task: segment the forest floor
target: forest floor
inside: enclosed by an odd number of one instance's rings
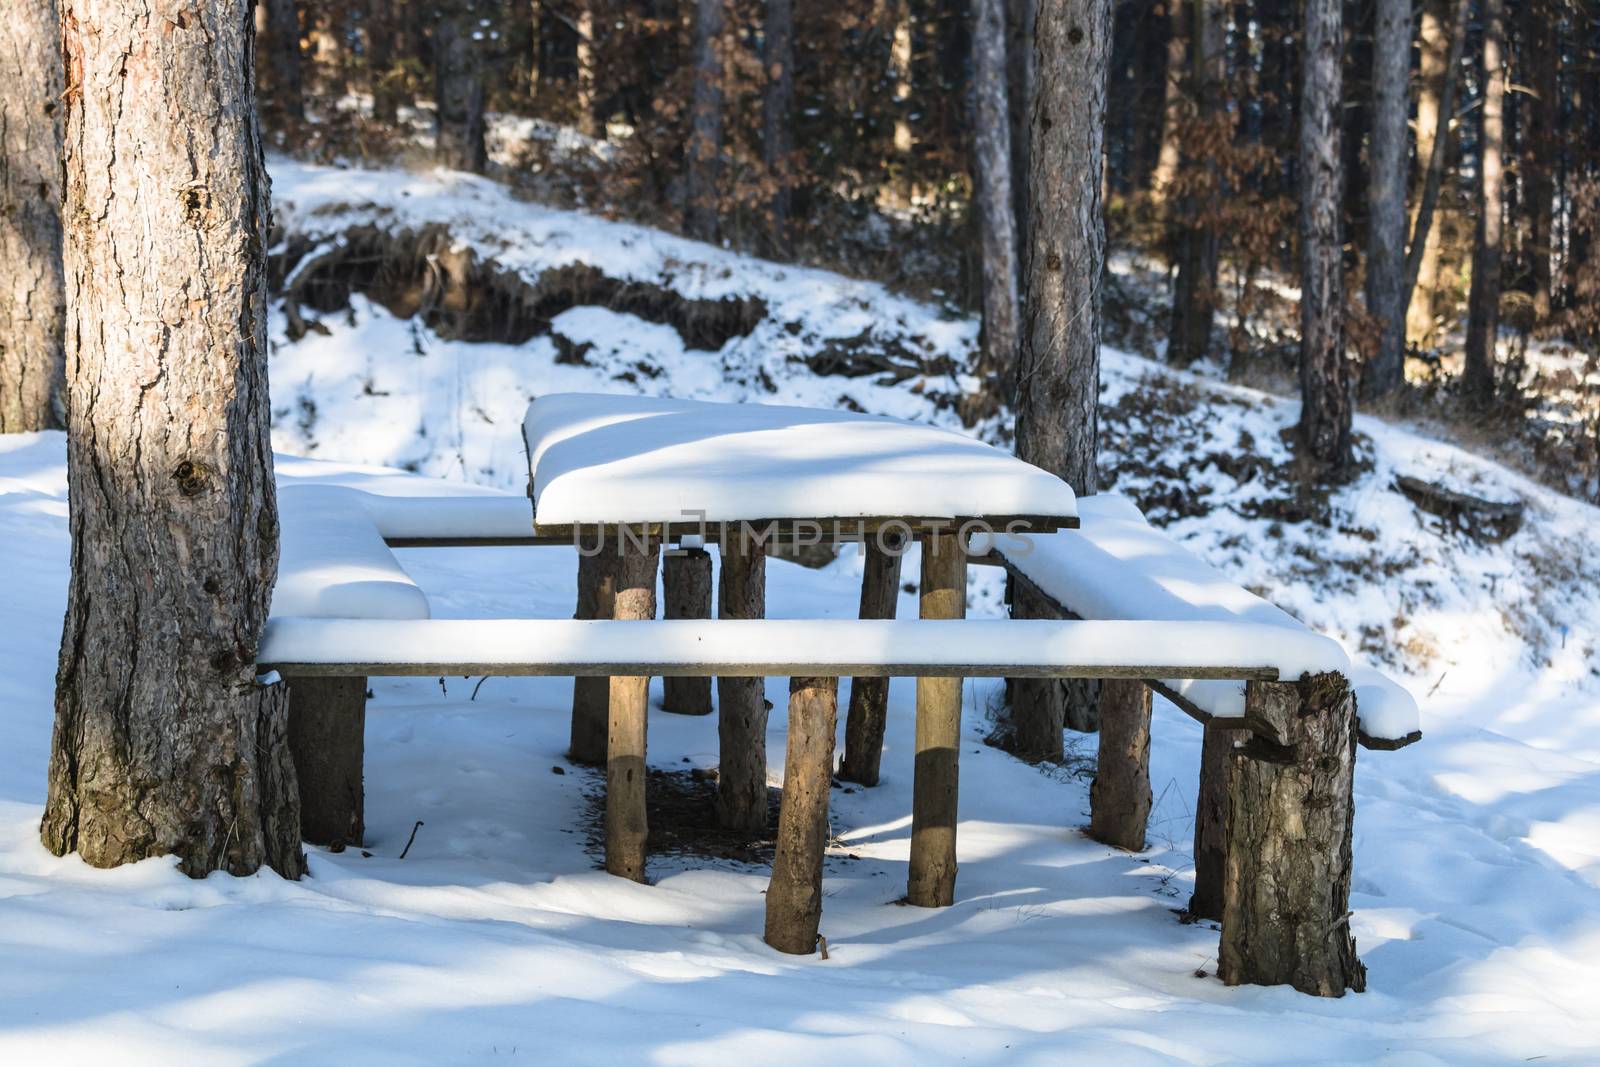
[[[983,744],[998,686],[967,683],[957,905],[934,913],[901,906],[908,850],[913,683],[895,681],[881,787],[836,790],[823,924],[831,959],[783,957],[759,941],[765,870],[743,854],[661,853],[644,887],[600,873],[590,841],[595,776],[564,760],[570,683],[557,679],[379,679],[368,714],[367,850],[309,850],[311,878],[184,879],[166,859],[104,873],[47,854],[37,840],[68,555],[63,438],[53,434],[0,437],[0,727],[0,1060],[456,1062],[491,1057],[557,1063],[844,1063],[1593,1062],[1600,1037],[1600,511],[1404,425],[1359,418],[1361,475],[1332,492],[1303,491],[1281,435],[1296,419],[1296,403],[1107,349],[1103,398],[1105,479],[1201,556],[1407,684],[1422,703],[1424,741],[1398,753],[1360,753],[1351,925],[1370,971],[1369,992],[1327,1002],[1280,989],[1226,989],[1215,977],[1216,931],[1177,918],[1188,893],[1200,729],[1158,699],[1151,767],[1156,798],[1147,850],[1122,854],[1086,838],[1089,736],[1063,766],[1031,767]],[[526,474],[516,428],[530,396],[577,389],[852,407],[955,426],[975,322],[838,275],[753,260],[644,229],[523,203],[479,178],[319,169],[274,159],[278,271],[307,304],[274,311],[273,404],[281,478],[301,478],[368,464],[518,491]],[[569,617],[576,592],[570,549],[401,550],[439,617]],[[773,563],[768,606],[773,617],[853,616],[861,562],[849,549],[820,571]],[[1481,538],[1418,510],[1393,484],[1404,473],[1526,507],[1522,528],[1502,542]],[[716,762],[715,722],[652,712],[652,767],[707,772]],[[1001,612],[999,576],[973,569],[972,614]],[[783,679],[769,681],[774,784],[785,732]],[[705,779],[689,774],[672,793],[691,806]],[[417,253],[427,226],[446,226],[450,239]],[[999,418],[971,430],[1004,444]],[[460,303],[471,290],[495,294],[484,309]]]

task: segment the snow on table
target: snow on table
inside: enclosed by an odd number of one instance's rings
[[[425,593],[401,567],[362,505],[366,492],[329,485],[292,485],[279,487],[280,557],[271,606],[272,615],[336,617],[340,618],[425,620],[431,614]]]
[[[835,410],[571,393],[543,396],[529,406],[523,426],[539,526],[613,523],[693,521],[702,511],[706,521],[896,517],[956,518],[1030,516],[1058,525],[1077,516],[1074,493],[1064,481],[991,446],[956,432],[890,418]]]

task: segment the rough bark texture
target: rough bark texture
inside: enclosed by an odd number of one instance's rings
[[[1528,226],[1526,248],[1535,319],[1545,322],[1552,311],[1553,255],[1556,238],[1555,177],[1560,168],[1561,141],[1555,129],[1561,112],[1561,87],[1560,38],[1556,28],[1561,18],[1555,5],[1545,0],[1525,0],[1520,6],[1522,47],[1532,91],[1521,98],[1524,118],[1524,191]]]
[[[364,725],[367,679],[363,677],[323,678],[299,678],[289,681],[289,742],[293,757],[300,795],[302,839],[317,845],[361,845],[364,834]]]
[[[828,810],[837,719],[837,677],[796,678],[791,679],[783,791],[772,872],[765,904],[765,942],[777,950],[793,954],[810,954],[816,947],[822,908],[823,862],[828,839]]]
[[[267,11],[267,32],[266,36],[268,81],[271,107],[281,117],[297,122],[304,120],[304,105],[298,5],[297,0],[263,0]]]
[[[1301,258],[1300,355],[1302,410],[1298,429],[1302,460],[1310,471],[1323,475],[1343,473],[1351,461],[1351,425],[1354,404],[1345,349],[1341,213],[1342,169],[1340,124],[1342,24],[1342,0],[1306,0],[1299,133]]]
[[[1362,385],[1369,396],[1382,396],[1394,392],[1404,381],[1406,290],[1405,252],[1407,232],[1406,183],[1408,168],[1408,130],[1411,35],[1411,0],[1377,0],[1373,53],[1371,130],[1368,192],[1368,238],[1365,292],[1367,310],[1378,322],[1378,346],[1363,372]]]
[[[602,677],[574,679],[569,758],[575,763],[598,766],[605,762],[608,727],[610,679]],[[574,619],[609,619],[614,616],[616,555],[607,549],[595,555],[579,555],[577,602]]]
[[[1104,235],[1101,201],[1106,75],[1112,23],[1109,0],[1038,0],[1035,42],[1035,86],[1030,111],[1029,227],[1026,233],[1023,272],[1026,293],[1016,392],[1017,455],[1064,478],[1082,495],[1097,491],[1099,352]]]
[[[612,874],[643,883],[646,879],[647,824],[646,799],[646,749],[649,677],[645,676],[611,677],[609,691],[609,724],[606,755],[607,780],[604,827],[605,843],[605,869]],[[615,586],[613,619],[646,620],[655,618],[655,592],[660,543],[654,539],[642,548],[624,539],[614,560]]]
[[[1186,366],[1209,355],[1217,300],[1219,240],[1217,229],[1202,217],[1206,197],[1193,193],[1180,199],[1175,238],[1176,249],[1172,314],[1167,357],[1175,365]],[[1193,14],[1192,85],[1200,121],[1212,123],[1223,105],[1223,84],[1226,74],[1226,10],[1220,0],[1195,0],[1191,7]],[[1185,168],[1206,168],[1214,165],[1209,159],[1202,157],[1182,161]],[[1223,195],[1221,183],[1216,181],[1211,196]]]
[[[1354,698],[1342,676],[1332,673],[1306,677],[1299,683],[1248,683],[1249,714],[1275,724],[1284,746],[1257,738],[1233,750],[1222,928],[1218,973],[1226,984],[1288,984],[1307,994],[1338,997],[1348,989],[1363,991],[1366,978],[1349,925],[1353,808],[1352,791],[1356,738]]]
[[[1464,359],[1464,391],[1470,400],[1481,403],[1492,399],[1495,389],[1496,342],[1498,333],[1503,231],[1504,168],[1505,22],[1503,0],[1483,0],[1483,22],[1482,93],[1480,119],[1476,233],[1472,265]]]
[[[1439,227],[1433,224],[1452,136],[1450,122],[1458,78],[1459,62],[1465,39],[1471,0],[1456,0],[1454,17],[1448,24],[1445,0],[1426,0],[1420,23],[1419,89],[1417,107],[1417,158],[1424,165],[1407,255],[1407,334],[1410,341],[1421,346],[1430,343],[1436,324],[1434,303],[1438,282],[1442,241]]]
[[[1142,681],[1127,679],[1105,679],[1100,686],[1100,726],[1097,771],[1091,787],[1091,808],[1090,837],[1115,847],[1135,851],[1143,850],[1152,798],[1149,774],[1151,691]]]
[[[953,903],[957,869],[956,838],[962,678],[917,678],[912,830],[907,899],[910,904],[923,907],[943,907]],[[920,617],[927,619],[957,619],[965,617],[967,557],[957,535],[942,534],[929,537],[923,544],[920,592]]]
[[[268,427],[265,255],[267,188],[255,115],[252,25],[246,0],[224,0],[161,16],[139,0],[69,0],[61,11],[67,80],[65,250],[70,428],[68,447],[72,568],[60,659],[43,841],[57,855],[75,850],[92,866],[111,866],[172,853],[191,877],[219,869],[246,875],[267,864],[289,878],[303,872],[297,787],[288,741],[286,687],[257,685],[254,661],[276,573],[278,528]]]
[[[755,832],[767,825],[767,767],[765,738],[768,713],[762,678],[718,677],[718,725],[720,749],[717,812],[719,823],[727,828]],[[722,563],[719,585],[719,619],[758,619],[764,617],[766,556],[763,547],[747,536],[737,535],[728,537],[721,547]]]
[[[794,97],[793,0],[766,0],[764,20],[764,59],[766,79],[763,98],[763,133],[762,144],[764,163],[775,185],[768,207],[768,247],[773,254],[786,257],[791,251],[789,227],[793,189],[793,169],[790,161],[794,150],[792,126]]]
[[[887,711],[887,702],[890,678],[864,677],[852,679],[845,735],[845,750],[839,773],[841,779],[871,786],[878,785]],[[893,619],[896,613],[903,556],[898,545],[890,545],[888,552],[870,540],[864,545],[864,569],[858,616],[863,619]]]
[[[1191,0],[1166,0],[1164,5],[1168,31],[1165,59],[1160,144],[1156,165],[1151,176],[1150,189],[1153,199],[1159,203],[1166,198],[1177,176],[1181,158],[1180,134],[1184,84],[1189,72],[1188,58]]]
[[[723,132],[723,89],[721,39],[724,26],[726,0],[696,0],[693,29],[694,47],[694,68],[689,117],[690,132],[685,151],[685,234],[698,240],[715,241],[718,235],[720,178]]]
[[[1058,678],[1017,678],[1008,680],[1007,747],[1015,756],[1030,761],[1060,761],[1064,755],[1063,731],[1066,717],[1066,690]],[[1011,592],[1010,616],[1015,619],[1060,619],[1062,615],[1055,604],[1042,598],[1029,586],[1014,583]]]
[[[664,619],[708,619],[712,617],[713,569],[710,555],[704,548],[690,548],[664,554],[663,562]],[[711,677],[678,677],[663,678],[663,710],[688,715],[709,715],[712,710]]]
[[[1207,725],[1204,731],[1198,791],[1195,812],[1194,843],[1195,885],[1187,908],[1190,918],[1221,921],[1223,914],[1223,892],[1233,748],[1250,737],[1249,731]]]
[[[0,434],[64,427],[66,414],[63,339],[65,315],[65,285],[62,270],[62,68],[57,0],[20,0],[0,23]]]
[[[1037,0],[1006,0],[1007,61],[1007,103],[1009,115],[1011,161],[1011,182],[1014,207],[1014,232],[1019,235],[1029,233],[1027,204],[1030,170],[1029,119],[1034,77],[1034,26]]]
[[[436,99],[436,158],[441,166],[482,174],[487,165],[483,43],[474,37],[480,33],[481,0],[443,0],[435,33],[434,52]]]
[[[982,344],[977,367],[984,394],[997,405],[1009,402],[1014,375],[1019,321],[1015,216],[1011,185],[1011,150],[1007,100],[1004,9],[1002,0],[977,0],[974,6],[973,57],[973,151],[982,263]]]

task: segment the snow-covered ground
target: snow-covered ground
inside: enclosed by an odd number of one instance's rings
[[[721,860],[658,858],[644,887],[596,871],[584,821],[595,778],[564,761],[570,682],[554,679],[377,680],[368,715],[368,852],[310,850],[310,878],[183,879],[165,859],[102,873],[38,844],[56,653],[67,575],[63,439],[55,434],[0,437],[0,844],[0,1061],[453,1062],[492,1057],[543,1063],[847,1063],[1594,1062],[1600,1055],[1600,514],[1456,449],[1368,419],[1358,425],[1370,471],[1327,499],[1296,500],[1279,475],[1294,404],[1177,375],[1132,357],[1106,353],[1107,472],[1170,531],[1242,582],[1406,681],[1422,703],[1424,741],[1396,754],[1362,752],[1357,773],[1353,928],[1370,973],[1368,993],[1325,1002],[1282,989],[1226,989],[1215,978],[1216,932],[1176,920],[1189,889],[1199,727],[1159,703],[1151,764],[1156,797],[1147,852],[1124,855],[1084,838],[1088,779],[1068,768],[1034,769],[982,744],[995,685],[968,683],[956,906],[935,912],[901,906],[908,850],[913,683],[894,682],[883,786],[833,793],[836,854],[828,865],[823,924],[831,959],[781,957],[759,941],[765,871]],[[686,347],[674,328],[588,305],[562,312],[553,328],[592,345],[582,366],[561,362],[549,335],[516,346],[445,341],[361,297],[273,358],[275,442],[280,451],[516,489],[525,471],[516,429],[528,396],[575,388],[863,408],[957,426],[937,394],[961,388],[952,378],[818,377],[790,356],[870,329],[963,363],[975,327],[862,282],[748,259],[654,233],[518,203],[474,178],[326,173],[277,162],[282,217],[301,234],[333,238],[350,219],[442,220],[509,266],[536,272],[564,257],[697,294],[760,295],[770,311],[753,332],[711,352]],[[569,549],[401,550],[439,617],[570,617],[576,591]],[[1389,487],[1396,472],[1440,477],[1527,502],[1528,522],[1506,543],[1485,546],[1440,528]],[[771,615],[798,618],[854,615],[860,561],[849,552],[821,572],[775,562],[769,569]],[[650,721],[652,765],[670,769],[714,765],[716,723],[656,712]],[[786,686],[773,679],[769,747],[780,776]],[[998,612],[996,576],[973,572],[974,613]]]

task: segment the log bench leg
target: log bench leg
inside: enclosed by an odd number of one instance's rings
[[[317,845],[361,845],[364,835],[364,722],[367,679],[363,677],[301,677],[289,679],[289,740],[300,793],[302,838]]]
[[[775,856],[765,906],[765,942],[781,952],[809,955],[816,947],[822,907],[823,860],[828,838],[828,810],[837,719],[837,677],[797,677],[791,679],[784,779]]]
[[[663,616],[667,619],[711,619],[713,597],[711,556],[704,548],[689,548],[663,554],[662,571],[663,599]],[[663,710],[686,715],[708,715],[712,712],[711,678],[707,676],[689,677],[673,677],[663,678]]]
[[[1306,994],[1335,997],[1365,988],[1365,975],[1348,922],[1352,858],[1353,776],[1357,736],[1354,697],[1342,675],[1329,673],[1303,677],[1299,683],[1248,683],[1247,716],[1271,724],[1283,745],[1255,737],[1233,751],[1218,974],[1226,984],[1288,984]]]
[[[609,873],[641,882],[645,881],[648,825],[646,807],[646,750],[649,677],[612,677],[609,682],[608,729],[606,756],[607,779],[604,829],[605,839],[605,867]],[[652,539],[643,549],[624,540],[616,559],[613,619],[646,620],[655,618],[655,586],[660,543]]]
[[[1152,700],[1149,688],[1141,681],[1130,679],[1108,679],[1101,682],[1099,712],[1099,752],[1096,775],[1091,786],[1091,810],[1090,835],[1101,842],[1130,851],[1143,850],[1152,799],[1149,775],[1150,728]]]
[[[1195,813],[1194,845],[1195,885],[1187,909],[1190,919],[1205,919],[1220,922],[1223,914],[1223,888],[1233,749],[1250,736],[1250,731],[1207,724],[1204,728],[1199,784]]]
[[[851,681],[845,739],[845,748],[839,775],[841,779],[869,786],[878,784],[887,710],[887,702],[890,678],[884,677],[857,677]],[[864,564],[859,613],[860,619],[891,619],[895,617],[899,590],[903,541],[897,538],[895,542],[881,546],[872,538],[863,543]]]
[[[609,679],[602,677],[574,678],[574,685],[569,757],[573,762],[593,766],[605,764],[608,726]],[[615,555],[609,546],[595,556],[579,555],[577,607],[574,618],[586,620],[612,618],[615,596]]]
[[[1011,728],[1010,748],[1014,755],[1027,761],[1060,761],[1064,758],[1065,690],[1059,678],[1014,678],[1007,682],[1008,718]],[[1013,583],[1011,591],[1011,617],[1017,619],[1060,619],[1063,615],[1025,584]]]
[[[957,871],[956,838],[962,678],[921,678],[917,682],[913,814],[907,899],[910,904],[927,908],[952,905]],[[967,557],[957,535],[937,534],[929,537],[922,548],[920,614],[924,619],[960,619],[965,615]]]
[[[716,807],[718,823],[725,828],[754,833],[768,825],[766,740],[767,714],[764,678],[718,677],[719,774]],[[741,528],[723,540],[718,617],[725,619],[760,619],[764,616],[766,555],[762,545]]]

